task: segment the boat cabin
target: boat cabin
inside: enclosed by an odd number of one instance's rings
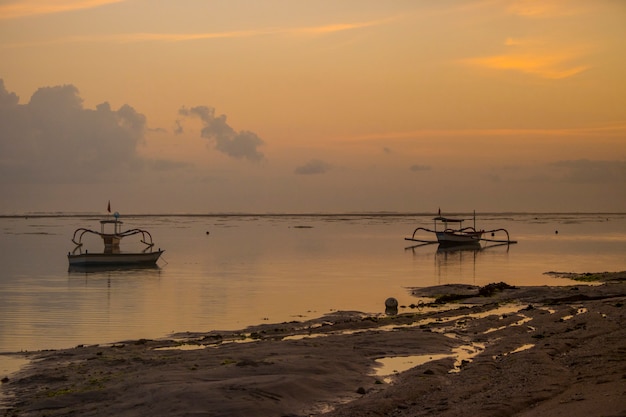
[[[122,237],[121,232],[121,226],[123,222],[116,219],[112,220],[107,219],[103,220],[100,220],[101,227],[101,231],[100,235],[104,242],[104,253],[120,253],[120,242]]]

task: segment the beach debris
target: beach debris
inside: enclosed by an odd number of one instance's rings
[[[504,282],[500,282],[498,283],[491,283],[484,286],[479,289],[479,295],[487,297],[493,295],[497,292],[507,289],[515,289],[515,287],[508,284]]]
[[[548,275],[552,276],[556,278],[565,278],[577,281],[588,282],[599,282],[622,281],[626,280],[626,271],[612,272],[587,272],[583,273],[569,272],[564,272],[551,271],[547,272],[544,272],[544,275]]]
[[[503,282],[498,283],[491,283],[486,285],[482,287],[479,287],[477,293],[465,293],[467,292],[459,293],[454,293],[444,294],[437,297],[434,302],[436,304],[442,304],[459,301],[479,296],[482,297],[491,297],[496,293],[508,289],[516,289],[516,287]]]
[[[385,300],[385,314],[393,316],[398,314],[398,300],[392,297],[390,297]]]
[[[398,303],[397,299],[393,298],[394,297],[390,297],[385,300],[385,304],[386,308],[396,308],[398,307]]]

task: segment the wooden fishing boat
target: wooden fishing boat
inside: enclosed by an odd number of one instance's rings
[[[440,245],[449,246],[475,244],[479,243],[484,232],[484,230],[476,230],[475,227],[463,227],[464,219],[455,219],[438,216],[433,219],[435,222],[435,228],[434,232]],[[437,223],[443,223],[443,230],[437,230]],[[458,228],[449,227],[449,224],[458,224]]]
[[[122,231],[121,228],[123,222],[119,220],[119,215],[116,211],[112,219],[106,219],[100,220],[101,230],[99,231],[83,228],[76,229],[71,240],[76,246],[74,250],[67,255],[70,267],[88,267],[92,266],[96,267],[109,266],[115,267],[126,266],[144,266],[155,265],[164,250],[154,250],[154,245],[151,234],[147,231],[142,229],[133,229]],[[120,246],[121,239],[134,235],[141,235],[141,242],[147,246],[144,250],[135,252],[129,252],[121,251]],[[104,249],[102,252],[90,252],[83,249],[83,244],[82,239],[85,234],[91,234],[99,236],[103,239]]]
[[[462,246],[473,245],[480,246],[481,241],[506,244],[517,243],[516,241],[510,240],[509,234],[507,230],[502,228],[487,231],[476,229],[476,223],[475,212],[473,218],[474,222],[474,226],[463,227],[463,223],[466,219],[451,218],[441,216],[440,210],[438,216],[433,218],[435,228],[431,229],[420,227],[416,228],[410,238],[405,238],[405,240],[417,242],[425,244],[438,243],[441,247],[454,246]],[[485,238],[482,236],[489,233],[493,237],[499,232],[506,234],[506,239]],[[431,233],[435,235],[436,240],[421,238],[419,232]]]

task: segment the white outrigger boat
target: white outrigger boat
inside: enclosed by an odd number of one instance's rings
[[[476,224],[475,211],[473,216],[474,226],[463,227],[463,222],[467,219],[458,219],[443,217],[439,211],[439,215],[433,219],[434,223],[434,229],[430,229],[422,227],[416,228],[410,238],[405,238],[405,240],[426,244],[439,243],[440,247],[463,246],[480,246],[481,241],[499,244],[513,244],[518,242],[511,240],[508,231],[502,228],[487,231],[476,229]],[[419,232],[431,233],[435,235],[437,240],[419,238]],[[499,232],[506,234],[506,239],[498,239],[494,236]],[[483,238],[484,234],[490,234],[492,238]],[[450,227],[449,224],[457,224],[458,228]]]
[[[154,245],[151,234],[147,231],[142,229],[132,229],[121,232],[121,226],[123,222],[119,220],[119,214],[116,212],[113,219],[106,219],[100,220],[101,228],[100,232],[84,228],[76,229],[71,240],[76,246],[74,250],[67,255],[70,267],[108,267],[136,266],[138,267],[155,265],[164,250],[153,250]],[[120,242],[122,238],[138,234],[142,234],[141,243],[145,244],[146,248],[142,251],[138,252],[122,252],[120,249]],[[104,252],[91,252],[82,250],[83,245],[82,238],[86,233],[98,235],[103,239],[104,245]]]

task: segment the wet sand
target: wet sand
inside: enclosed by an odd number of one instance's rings
[[[493,286],[491,291],[461,284],[412,290],[417,300],[427,297],[455,302],[400,307],[398,315],[367,315],[356,312],[339,312],[311,321],[261,325],[234,332],[184,333],[162,340],[141,340],[20,354],[34,361],[20,372],[3,379],[2,390],[8,399],[0,410],[3,416],[301,416],[448,416],[469,415],[492,416],[626,416],[626,272],[581,276],[602,282],[560,287],[521,287]],[[390,375],[375,374],[380,358],[404,357],[412,368],[389,370]]]

